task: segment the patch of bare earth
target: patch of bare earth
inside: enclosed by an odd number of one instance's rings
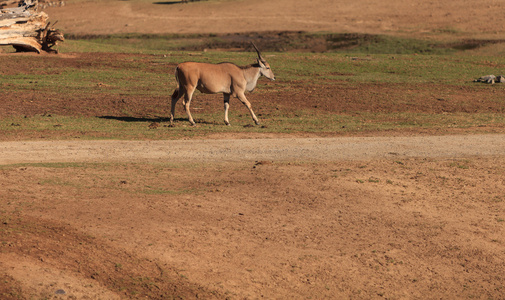
[[[445,33],[457,33],[462,37],[502,38],[505,31],[505,24],[500,22],[505,4],[491,0],[483,0],[477,5],[470,1],[462,0],[438,2],[433,1],[403,2],[392,0],[357,1],[337,2],[330,0],[295,1],[287,0],[270,1],[266,0],[243,1],[202,1],[184,5],[174,1],[133,2],[125,1],[75,1],[69,0],[64,7],[49,7],[44,10],[50,15],[52,20],[59,20],[59,27],[68,33],[81,34],[140,33],[226,33],[275,30],[280,31],[289,30],[365,33],[402,35],[423,37],[427,35],[443,38]]]
[[[70,298],[93,294],[98,298],[146,296],[159,299],[170,296],[233,298],[347,298],[392,298],[473,297],[500,298],[504,291],[505,181],[505,159],[491,156],[454,159],[440,158],[405,158],[315,163],[263,161],[249,162],[189,164],[177,162],[133,164],[78,164],[65,167],[28,165],[3,167],[0,171],[0,186],[2,190],[0,264],[4,277],[0,292],[15,299],[13,295],[55,297],[62,289]]]

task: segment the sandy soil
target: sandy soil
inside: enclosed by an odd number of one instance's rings
[[[477,6],[474,1],[465,0],[443,1],[421,1],[413,2],[393,0],[349,1],[318,0],[302,1],[281,0],[277,1],[260,0],[248,1],[206,1],[183,4],[173,1],[132,2],[126,1],[70,1],[63,7],[49,7],[44,10],[50,15],[52,20],[59,20],[59,27],[68,33],[81,34],[101,34],[135,32],[148,33],[221,33],[278,30],[347,32],[385,34],[396,34],[421,37],[428,35],[445,37],[444,32],[456,33],[460,36],[473,37],[502,38],[505,31],[505,24],[501,21],[505,3],[493,0],[482,0]]]
[[[2,244],[0,258],[3,274],[3,296],[18,295],[37,298],[78,298],[103,299],[144,297],[162,299],[171,296],[190,298],[414,298],[457,298],[480,297],[498,299],[503,295],[505,267],[504,261],[505,177],[504,135],[445,136],[444,137],[239,140],[148,142],[1,142],[2,166],[0,171]],[[36,161],[43,164],[4,164]]]
[[[288,299],[398,299],[471,298],[502,299],[505,292],[505,138],[504,134],[396,137],[296,138],[241,139],[218,135],[208,140],[164,141],[0,141],[0,299],[115,299],[119,298]],[[125,1],[68,1],[66,6],[45,9],[67,33],[163,32],[229,32],[275,30],[343,31],[423,35],[449,31],[465,36],[496,37],[503,33],[505,25],[500,22],[504,4],[489,0],[478,3],[462,0],[440,2],[358,1],[337,4],[333,1],[214,1],[186,4],[141,4]],[[368,92],[404,93],[405,86],[371,86],[356,90],[325,90],[320,104],[323,109],[336,113],[353,105],[379,110],[448,111],[495,111],[501,108],[477,99],[486,99],[484,90],[478,97],[463,89],[457,95],[457,103],[443,103],[430,96],[418,107],[375,106]],[[3,93],[10,103],[0,105],[0,116],[15,114],[43,114],[47,109],[47,96],[34,92],[28,95]],[[98,113],[82,109],[82,99],[77,97],[52,101],[50,111],[67,115]],[[99,64],[114,54],[82,55],[58,63],[82,64],[85,58]],[[285,91],[274,99],[303,105],[307,93]],[[121,109],[100,99],[95,99],[101,113],[113,115]],[[152,99],[157,112],[166,109],[165,99]],[[139,100],[126,98],[131,106],[143,107]],[[255,99],[257,105],[269,108],[266,99]],[[29,95],[31,106],[18,99]],[[237,17],[237,11],[247,12]]]

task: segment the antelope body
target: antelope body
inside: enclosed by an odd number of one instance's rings
[[[231,96],[237,97],[248,109],[254,122],[258,125],[259,122],[251,107],[250,103],[245,96],[245,91],[253,91],[261,74],[271,80],[275,80],[275,77],[269,65],[261,55],[258,49],[253,44],[258,54],[258,58],[255,64],[240,67],[232,63],[224,63],[214,64],[191,62],[185,62],[180,64],[176,67],[175,74],[178,86],[173,93],[171,101],[171,108],[170,123],[173,124],[176,103],[180,98],[184,96],[183,103],[191,125],[196,125],[190,113],[190,104],[193,93],[197,90],[203,93],[208,94],[223,93],[224,100],[225,116],[224,120],[226,125],[230,125],[228,117],[229,101]]]

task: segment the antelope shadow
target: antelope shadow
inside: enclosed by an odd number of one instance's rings
[[[108,116],[99,116],[97,117],[101,119],[114,120],[125,122],[169,122],[171,118],[167,118],[159,117],[154,118],[134,117],[128,117]],[[183,120],[181,117],[179,120]],[[173,119],[176,120],[178,119]]]
[[[160,2],[153,2],[153,4],[160,5],[167,5],[180,4],[183,2],[179,1],[164,1]]]
[[[170,122],[170,118],[168,117],[157,117],[153,118],[135,117],[129,117],[107,116],[99,116],[96,118],[102,119],[113,120],[125,122],[148,122],[165,123],[169,124]],[[198,119],[194,121],[198,124],[210,124],[217,125],[217,123],[215,122],[211,122]],[[174,122],[178,122],[187,123],[189,124],[187,118],[174,118]]]
[[[180,1],[162,1],[158,2],[153,2],[153,4],[161,5],[165,5],[180,4],[187,4],[187,0],[186,2]],[[203,0],[190,0],[190,2],[205,1]]]

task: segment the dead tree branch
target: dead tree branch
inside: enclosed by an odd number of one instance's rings
[[[64,41],[64,36],[60,31],[51,27],[48,21],[48,15],[43,12],[37,12],[38,0],[22,0],[17,7],[9,7],[16,1],[8,0],[0,3],[0,45],[12,45],[18,51],[29,51],[41,53],[41,51],[52,52],[58,52],[51,48],[56,45],[58,41]]]

